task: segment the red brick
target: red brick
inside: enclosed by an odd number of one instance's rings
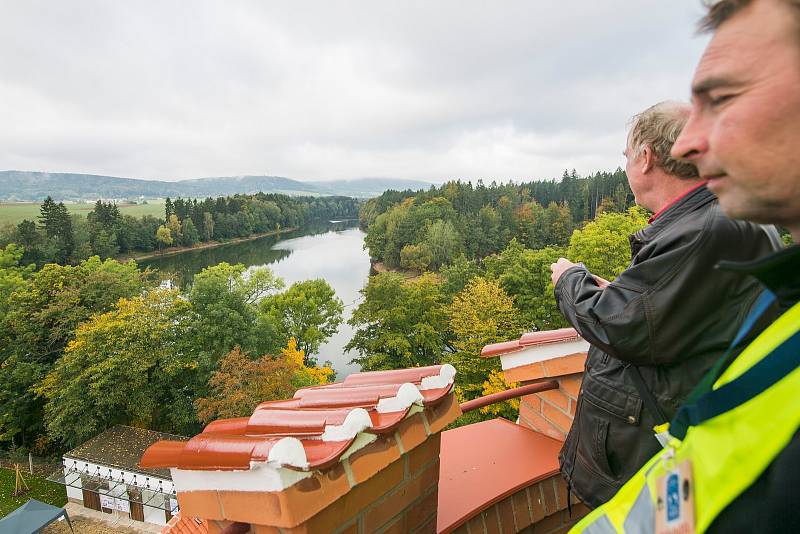
[[[512,504],[513,504],[516,527],[519,530],[528,526],[533,523],[533,518],[530,509],[526,490],[521,490],[512,495]]]
[[[404,420],[398,428],[397,435],[402,446],[403,453],[407,453],[427,440],[428,437],[421,413],[413,416]]]
[[[545,511],[546,515],[551,515],[560,510],[557,504],[554,482],[553,478],[550,478],[538,483],[541,488],[545,506]]]
[[[513,504],[510,497],[501,501],[497,504],[498,512],[502,529],[504,533],[513,533],[517,531],[514,521],[514,515]]]
[[[565,480],[561,476],[557,475],[554,478],[555,490],[556,488],[557,505],[559,509],[563,509],[567,508],[567,486]]]
[[[192,491],[188,492],[178,492],[177,499],[182,513],[186,516],[199,517],[204,519],[221,520],[225,519],[216,491]]]
[[[407,513],[408,529],[413,530],[419,528],[427,522],[432,517],[436,518],[438,501],[438,487],[435,487],[415,502],[408,507]]]
[[[406,515],[402,513],[392,520],[386,528],[382,526],[380,530],[381,534],[404,534],[409,531],[406,524]],[[370,529],[365,532],[377,532],[377,529]]]
[[[531,411],[523,413],[521,410],[520,414],[523,419],[523,423],[527,426],[533,429],[557,440],[564,441],[566,433],[548,421],[542,416]]]
[[[349,521],[363,510],[367,508],[398,486],[404,480],[403,462],[399,461],[387,467],[365,482],[356,486],[348,493],[330,506],[324,509],[306,522],[309,532],[327,532]]]
[[[573,375],[560,378],[558,382],[561,389],[570,397],[574,399],[577,399],[579,395],[582,379],[582,375]]]
[[[367,446],[350,456],[348,460],[356,483],[360,483],[368,479],[387,466],[396,461],[400,458],[400,452],[395,439],[393,436],[387,436]]]
[[[497,506],[493,506],[483,512],[482,512],[484,523],[486,530],[487,534],[501,534],[499,523],[499,519],[497,513]]]
[[[349,525],[343,529],[337,532],[337,534],[358,534],[359,530],[359,525],[357,521],[353,522]]]
[[[537,533],[550,534],[559,529],[563,526],[563,519],[562,514],[559,512],[548,516],[535,523],[534,529]]]
[[[540,361],[535,363],[517,367],[503,371],[504,377],[507,383],[528,381],[542,378],[546,376],[545,368]]]
[[[417,529],[412,531],[412,534],[436,534],[436,530],[437,522],[435,515],[423,525]]]
[[[541,399],[538,394],[530,394],[525,396],[521,397],[520,401],[527,403],[532,410],[538,413],[541,413]]]
[[[440,433],[429,437],[426,441],[411,452],[408,459],[410,472],[412,476],[423,467],[434,460],[438,460],[440,449]]]
[[[260,525],[252,525],[251,527],[254,533],[255,534],[282,534],[280,530],[276,527]]]
[[[556,389],[557,390],[551,390],[543,391],[538,394],[542,398],[551,404],[562,409],[567,412],[569,404],[569,399],[566,394],[561,391]]]
[[[529,495],[534,523],[539,521],[545,517],[546,513],[544,500],[542,494],[541,488],[539,484],[534,484],[527,489]]]
[[[459,404],[455,396],[452,392],[440,404],[428,409],[424,412],[431,433],[438,433],[462,414]]]
[[[470,534],[487,534],[483,522],[483,518],[481,514],[479,514],[467,522]]]
[[[583,373],[587,354],[585,353],[577,353],[570,355],[551,359],[543,362],[545,370],[546,376],[551,378],[580,373]]]
[[[367,531],[372,531],[384,525],[401,510],[405,509],[413,502],[425,494],[428,489],[438,481],[439,465],[436,461],[428,466],[424,471],[414,478],[406,481],[365,513],[364,520],[364,526]]]
[[[545,418],[565,434],[568,432],[572,424],[573,419],[568,415],[545,400],[542,404],[542,413]]]

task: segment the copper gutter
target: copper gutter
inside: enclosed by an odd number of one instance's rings
[[[464,413],[496,403],[530,394],[559,388],[558,382],[554,380],[540,382],[519,387],[483,396],[460,404],[461,411]]]

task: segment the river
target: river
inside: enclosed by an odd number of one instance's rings
[[[348,364],[354,355],[344,353],[344,345],[352,338],[353,330],[347,323],[360,297],[359,291],[366,283],[370,270],[369,256],[363,248],[364,233],[358,228],[356,220],[315,225],[276,236],[268,236],[259,239],[174,255],[141,260],[139,265],[158,269],[163,273],[169,273],[184,289],[191,280],[192,276],[206,267],[224,261],[232,264],[241,263],[248,267],[267,266],[286,282],[287,287],[295,282],[318,278],[325,279],[344,303],[344,320],[338,331],[321,348],[317,357],[320,363],[330,359],[337,374],[337,381],[360,369],[357,365]]]

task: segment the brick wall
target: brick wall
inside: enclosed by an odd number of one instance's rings
[[[533,383],[546,380],[556,380],[560,388],[524,396],[520,400],[519,423],[532,429],[561,441],[565,439],[574,418],[586,355],[585,353],[578,353],[504,371],[507,380],[528,383]]]
[[[353,454],[325,473],[317,473],[278,494],[216,491],[214,502],[208,501],[208,495],[193,495],[207,492],[192,492],[179,495],[182,513],[209,518],[209,533],[218,534],[233,522],[243,522],[250,525],[250,532],[256,534],[302,534],[333,533],[337,534],[394,533],[436,533],[439,469],[440,431],[462,412],[452,395],[447,402],[406,419],[392,436],[384,437]]]
[[[522,532],[534,532],[538,534],[547,534],[566,533],[572,525],[589,512],[588,508],[572,496],[571,508],[566,505],[567,494],[566,485],[560,475],[555,475],[520,490],[477,515],[455,530],[453,534],[504,534]]]

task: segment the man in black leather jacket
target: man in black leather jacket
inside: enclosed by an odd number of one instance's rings
[[[652,428],[670,418],[694,386],[729,345],[759,292],[758,282],[738,274],[714,269],[719,260],[747,261],[780,249],[781,241],[775,228],[725,218],[714,195],[709,191],[693,165],[673,159],[669,153],[691,110],[687,104],[664,102],[648,109],[634,118],[625,152],[627,176],[637,203],[655,213],[648,226],[630,237],[632,258],[629,267],[610,283],[592,275],[585,267],[562,258],[551,266],[558,306],[571,325],[591,344],[574,421],[560,455],[561,471],[571,490],[585,503],[594,508],[609,499],[661,447]]]

